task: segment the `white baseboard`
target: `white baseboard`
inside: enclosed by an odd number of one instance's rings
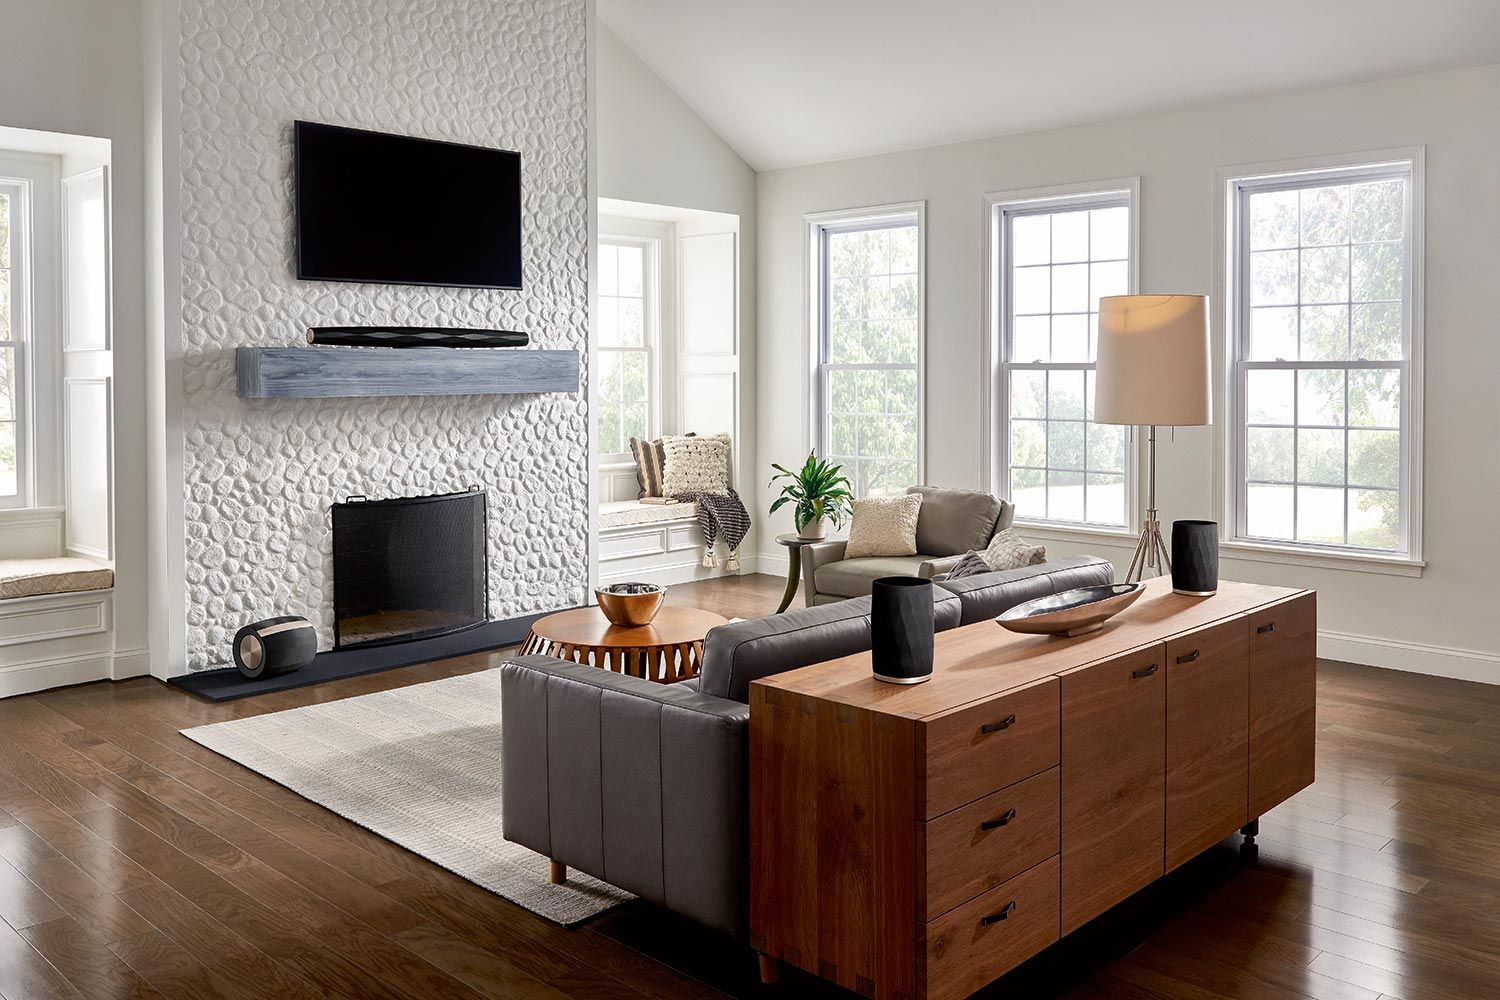
[[[688,560],[643,568],[611,570],[609,562],[601,563],[600,584],[634,581],[653,583],[669,586],[717,578],[750,575],[764,570],[758,569],[758,557],[753,554],[742,554],[740,571],[736,573],[727,573],[724,568],[725,557],[721,551],[717,567],[708,568],[701,566],[701,555]]]
[[[32,693],[53,688],[105,680],[122,680],[149,674],[149,651],[143,648],[116,652],[73,653],[21,662],[0,667],[0,698]]]
[[[787,574],[789,566],[789,558],[785,551],[773,553],[760,553],[755,556],[757,568],[756,572],[772,575],[779,575],[783,577]]]
[[[1500,684],[1500,654],[1391,639],[1372,637],[1319,629],[1317,654],[1323,658],[1428,675],[1491,684]]]

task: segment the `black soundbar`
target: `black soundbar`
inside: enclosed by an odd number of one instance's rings
[[[469,328],[394,326],[379,327],[349,326],[307,328],[307,342],[312,345],[402,348],[425,347],[476,348],[524,347],[529,344],[529,335],[523,332]]]

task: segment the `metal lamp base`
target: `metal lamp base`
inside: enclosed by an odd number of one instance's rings
[[[1124,581],[1130,583],[1141,581],[1148,567],[1156,571],[1154,575],[1171,572],[1171,563],[1169,554],[1162,536],[1155,506],[1148,509],[1139,540]],[[1152,491],[1154,495],[1154,477]]]

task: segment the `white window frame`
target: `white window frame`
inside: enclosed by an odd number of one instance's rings
[[[925,200],[862,208],[805,214],[808,283],[807,281],[808,355],[810,362],[808,377],[806,441],[809,449],[825,457],[828,453],[827,384],[833,370],[915,370],[917,382],[917,456],[917,484],[926,484],[926,246]],[[827,269],[826,235],[832,233],[915,225],[917,227],[917,359],[915,365],[903,364],[832,365],[827,361],[831,334],[827,308],[829,284]]]
[[[1015,368],[1092,370],[1096,365],[1088,363],[1030,364],[1010,361],[1009,230],[1004,224],[1005,215],[1047,213],[1124,203],[1129,207],[1127,292],[1134,295],[1139,289],[1139,256],[1140,180],[1139,176],[991,193],[982,196],[983,317],[985,421],[983,431],[983,479],[991,493],[1006,498],[1010,484],[1009,372]],[[1126,525],[1114,526],[1071,521],[1017,517],[1017,523],[1036,533],[1085,541],[1102,536],[1132,543],[1137,540],[1144,504],[1141,495],[1140,444],[1132,427],[1126,429],[1125,481]]]
[[[647,372],[646,437],[653,440],[662,435],[662,366],[661,237],[626,233],[610,232],[601,234],[598,239],[600,246],[609,245],[638,247],[642,249],[644,268],[642,294],[644,325],[644,346],[637,348],[596,345],[599,358],[608,353],[640,353],[645,355]],[[599,454],[600,465],[632,466],[633,458],[628,449],[622,452],[604,453]]]
[[[0,496],[0,509],[20,509],[34,506],[36,493],[35,471],[32,459],[35,448],[35,417],[32,384],[34,366],[31,359],[36,347],[36,334],[32,301],[34,276],[35,230],[32,179],[25,177],[0,176],[0,190],[11,196],[10,227],[11,260],[10,264],[11,326],[9,339],[0,340],[0,347],[14,350],[14,416],[15,420],[17,492],[12,496]]]
[[[1425,564],[1422,557],[1422,442],[1425,149],[1413,147],[1236,166],[1216,171],[1217,200],[1215,254],[1218,287],[1223,289],[1218,350],[1225,361],[1219,366],[1221,389],[1215,402],[1216,422],[1222,430],[1215,435],[1216,505],[1220,512],[1221,545],[1237,558],[1419,577]],[[1248,255],[1245,251],[1248,193],[1399,176],[1409,176],[1404,238],[1406,295],[1404,314],[1406,357],[1404,362],[1250,362],[1246,356],[1248,341]],[[1249,368],[1294,369],[1311,367],[1396,368],[1402,371],[1401,453],[1404,551],[1250,537],[1245,530],[1247,432],[1245,410],[1245,378]]]

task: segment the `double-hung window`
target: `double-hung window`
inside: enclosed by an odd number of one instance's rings
[[[993,368],[992,460],[996,471],[994,487],[1015,504],[1018,518],[1035,523],[1125,530],[1132,525],[1133,472],[1126,427],[1092,423],[1099,298],[1134,291],[1133,181],[1068,193],[1028,192],[987,197],[990,215],[991,338],[1000,360]]]
[[[1416,160],[1390,162],[1231,179],[1229,183],[1231,251],[1229,264],[1231,351],[1229,446],[1232,537],[1249,542],[1417,557],[1413,510],[1418,445],[1413,435],[1414,359],[1419,357],[1413,302],[1417,279],[1413,249]]]
[[[29,314],[29,181],[0,177],[0,508],[26,506],[29,500],[29,428],[27,424],[27,350]]]
[[[920,205],[808,217],[813,242],[816,349],[817,358],[814,391],[814,441],[817,452],[844,467],[857,496],[895,494],[922,481],[922,234]]]
[[[598,414],[599,453],[607,459],[628,459],[630,438],[651,438],[658,427],[652,390],[656,381],[653,361],[657,343],[655,240],[607,237],[600,240],[598,314],[596,323],[598,372],[595,397]]]

